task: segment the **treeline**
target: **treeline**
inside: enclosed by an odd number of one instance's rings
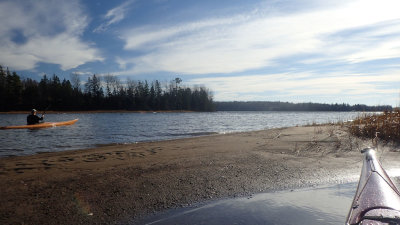
[[[170,82],[166,82],[162,84],[157,80],[150,83],[147,81],[137,81],[129,80],[123,84],[116,76],[110,75],[103,76],[93,75],[89,77],[87,81],[81,82],[80,77],[76,74],[71,74],[71,80],[61,79],[56,75],[49,77],[45,76],[39,81],[28,78],[23,79],[15,72],[11,72],[0,65],[0,111],[23,110],[28,110],[35,108],[42,110],[141,110],[149,111],[164,110],[210,111],[214,111],[214,104],[212,96],[209,90],[204,87],[186,87],[181,84],[182,80],[177,78]]]
[[[391,111],[392,107],[388,105],[378,106],[370,106],[359,104],[354,105],[344,104],[331,104],[309,103],[291,103],[287,102],[257,101],[235,101],[231,102],[215,102],[217,112],[218,111],[372,111]]]

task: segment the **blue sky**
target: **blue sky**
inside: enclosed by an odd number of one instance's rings
[[[69,79],[71,73],[79,73],[85,81],[88,75],[114,74],[122,79],[168,81],[179,76],[186,85],[204,85],[212,90],[215,101],[244,100],[304,102],[366,104],[372,105],[387,104],[398,106],[400,101],[400,6],[399,0],[323,0],[270,0],[266,1],[244,0],[119,0],[79,1],[37,0],[33,1],[17,0],[0,0],[0,65],[5,66],[25,77],[40,78],[43,74],[54,75]]]

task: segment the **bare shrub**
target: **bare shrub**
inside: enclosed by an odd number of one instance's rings
[[[386,111],[381,114],[367,115],[362,116],[351,122],[349,128],[349,132],[353,135],[364,138],[368,138],[372,140],[376,145],[378,138],[379,140],[388,141],[386,142],[392,141],[398,143],[400,142],[400,110],[398,109],[394,111]]]

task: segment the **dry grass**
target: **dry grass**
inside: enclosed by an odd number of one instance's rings
[[[376,142],[378,139],[383,141],[400,143],[400,110],[398,109],[392,111],[385,111],[383,114],[365,115],[359,117],[355,120],[350,123],[349,129],[350,133],[358,137],[367,138],[371,139]]]

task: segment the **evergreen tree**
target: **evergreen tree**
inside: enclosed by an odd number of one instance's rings
[[[6,86],[5,90],[6,96],[6,101],[5,101],[7,106],[16,109],[20,109],[20,108],[22,101],[22,84],[19,76],[14,72],[11,74],[7,67]]]
[[[2,66],[0,64],[0,110],[5,111],[3,110],[7,110],[6,99],[7,94],[6,89],[7,81],[6,76],[6,72],[4,71]]]
[[[39,87],[38,82],[29,78],[27,78],[22,82],[23,84],[23,90],[22,94],[23,102],[23,108],[26,109],[36,108],[40,103],[40,98]]]
[[[0,66],[0,110],[17,110],[21,109],[28,110],[32,108],[47,109],[50,105],[52,110],[76,110],[111,109],[144,110],[168,110],[172,109],[205,111],[210,109],[209,103],[213,104],[212,99],[208,90],[202,88],[193,90],[190,88],[180,86],[182,79],[176,78],[169,83],[165,83],[165,88],[163,89],[161,83],[157,80],[150,83],[146,80],[142,81],[135,81],[127,80],[126,85],[122,85],[118,78],[112,75],[105,76],[105,84],[106,94],[104,94],[103,88],[100,77],[94,74],[90,76],[84,86],[85,88],[83,92],[80,87],[80,79],[77,73],[71,74],[71,81],[65,79],[61,80],[55,73],[50,79],[45,74],[38,82],[29,78],[21,80],[19,75],[15,72],[11,73],[8,68],[4,71],[4,67]]]

